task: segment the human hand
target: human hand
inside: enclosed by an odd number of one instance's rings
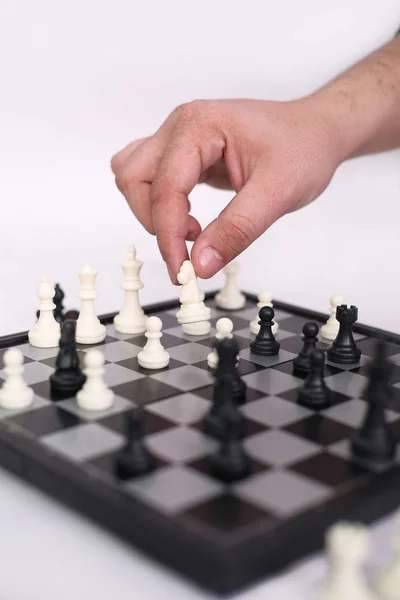
[[[178,271],[188,255],[185,241],[194,241],[190,259],[198,277],[209,278],[244,250],[282,216],[308,204],[323,192],[343,158],[339,129],[314,96],[290,102],[277,102],[250,100],[196,101],[176,108],[153,136],[134,142],[113,157],[112,166],[118,188],[126,198],[133,212],[147,231],[156,235],[161,254],[167,265],[171,279],[175,284]],[[207,183],[215,187],[235,190],[235,195],[219,216],[202,231],[199,222],[190,214],[189,194],[198,183]]]

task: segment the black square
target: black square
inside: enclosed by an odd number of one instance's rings
[[[179,361],[172,358],[170,358],[169,364],[165,368],[155,370],[149,369],[144,368],[139,365],[137,357],[133,357],[114,363],[129,369],[136,372],[146,375],[151,375],[156,372],[158,373],[175,369],[180,367],[185,366],[185,363]]]
[[[121,451],[122,450],[116,450],[116,451],[96,457],[92,459],[87,461],[87,464],[95,467],[101,472],[106,474],[115,480],[119,480],[115,473],[115,462]],[[167,465],[167,463],[156,456],[154,456],[156,463],[156,468],[160,468]]]
[[[254,526],[259,523],[267,521],[272,523],[273,517],[268,512],[257,507],[244,500],[228,493],[224,494],[198,505],[182,514],[182,518],[189,518],[199,522],[200,526],[207,526],[213,529],[218,533],[234,533],[248,526]]]
[[[214,387],[213,385],[209,385],[195,390],[196,395],[211,401],[213,400],[213,395]],[[247,387],[246,394],[246,402],[250,402],[259,399],[268,395],[264,392],[261,392],[253,388]]]
[[[209,347],[213,349],[216,345],[217,340],[215,336],[211,336],[206,338],[196,340],[196,343]],[[247,349],[249,346],[249,339],[244,338],[240,336],[235,336],[234,334],[234,337],[238,345],[239,349],[240,350]]]
[[[335,406],[341,404],[350,400],[351,398],[341,393],[332,390],[330,407]],[[296,389],[293,389],[279,394],[279,396],[289,401],[296,403],[298,398],[299,391],[300,387]],[[325,409],[322,409],[322,413],[323,411]]]
[[[41,436],[55,432],[61,431],[79,424],[82,422],[80,418],[73,414],[60,408],[55,405],[51,405],[21,413],[4,420],[11,422],[21,428],[37,436]]]
[[[105,338],[102,342],[91,344],[86,344],[76,343],[76,346],[78,350],[83,350],[87,349],[100,347],[109,343],[111,343],[117,341],[117,339],[107,334]]]
[[[143,421],[143,431],[144,435],[151,435],[176,426],[176,423],[170,421],[160,416],[149,411],[145,411]],[[127,412],[121,412],[96,420],[99,424],[120,434],[125,435],[126,429]]]
[[[335,456],[327,452],[323,452],[319,454],[290,466],[290,470],[294,471],[308,478],[332,487],[336,487],[350,482],[370,474],[367,470],[352,463],[340,457]]]
[[[315,414],[296,422],[284,428],[285,430],[298,436],[324,446],[331,444],[350,437],[356,432],[354,428],[330,419],[322,414]]]
[[[139,405],[147,404],[165,398],[182,393],[179,389],[175,388],[153,378],[148,377],[144,377],[139,379],[121,384],[112,388],[115,394],[130,400]]]
[[[362,354],[366,355],[370,357],[374,357],[376,353],[376,349],[377,339],[375,338],[366,338],[357,342],[357,346],[362,350]],[[400,345],[389,343],[385,343],[385,352],[387,357],[393,356],[400,353]]]
[[[315,319],[309,319],[295,315],[284,319],[280,324],[282,330],[299,335],[302,334],[302,330],[305,323],[309,321],[315,321],[319,326],[323,323]]]
[[[240,377],[259,370],[264,370],[265,367],[244,359],[240,359],[238,365],[238,372]],[[208,365],[207,360],[204,360],[192,365],[197,367],[212,373],[215,372],[211,370]]]
[[[206,456],[187,464],[187,466],[208,476],[217,480],[217,481],[221,481],[217,474],[213,472],[211,461],[211,454]],[[248,477],[258,474],[265,471],[269,470],[271,468],[266,464],[264,464],[250,457],[251,465],[251,469],[249,475],[240,481],[243,481]],[[224,483],[231,483],[229,480],[225,481],[224,479]]]
[[[270,427],[268,426],[252,420],[244,416],[243,428],[244,426],[244,436],[245,438],[270,429]],[[191,427],[200,431],[203,432],[203,418],[201,420],[191,424]]]
[[[179,346],[190,342],[190,341],[180,337],[171,335],[167,333],[163,333],[162,337],[160,339],[162,346],[166,349],[174,347],[179,345]],[[124,341],[143,348],[147,344],[147,339],[145,335],[141,333],[141,335],[126,339]],[[176,320],[174,325],[177,325]]]

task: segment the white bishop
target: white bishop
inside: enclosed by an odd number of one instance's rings
[[[122,307],[119,313],[115,316],[114,321],[115,331],[125,334],[137,334],[145,332],[146,328],[146,316],[140,305],[139,298],[139,290],[144,287],[140,279],[140,273],[143,263],[136,258],[136,249],[133,244],[129,249],[126,259],[122,263],[122,268],[124,275],[123,282],[121,286],[124,291],[124,299]]]

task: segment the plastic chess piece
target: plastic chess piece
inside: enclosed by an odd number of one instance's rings
[[[64,320],[72,320],[77,321],[77,320],[79,316],[79,311],[75,309],[71,309],[64,313]]]
[[[56,361],[56,369],[50,377],[50,381],[51,393],[53,398],[60,399],[75,396],[85,383],[86,377],[81,371],[79,358],[77,352],[75,338],[76,322],[71,320],[65,320],[61,327],[61,336],[59,344],[59,351]]]
[[[331,391],[326,384],[324,380],[324,370],[325,360],[323,351],[318,350],[314,350],[311,355],[311,367],[303,386],[300,390],[298,396],[298,403],[311,409],[318,410],[330,406],[331,398]]]
[[[169,365],[170,355],[163,347],[160,340],[162,336],[161,329],[162,331],[162,322],[160,318],[155,316],[147,317],[147,322],[146,324],[147,330],[145,334],[147,342],[142,351],[140,351],[137,358],[140,366],[147,369],[162,369]]]
[[[64,310],[63,301],[65,297],[64,291],[63,291],[57,282],[54,288],[55,292],[53,300],[55,305],[55,308],[53,314],[56,321],[61,324],[64,320]]]
[[[81,344],[96,344],[104,341],[106,334],[106,330],[105,326],[101,324],[96,314],[94,301],[99,295],[96,289],[96,278],[98,274],[91,266],[85,265],[78,273],[80,284],[80,288],[78,296],[81,300],[81,308],[76,327],[76,341]]]
[[[84,360],[85,366],[84,374],[86,375],[86,381],[82,388],[76,395],[77,403],[80,408],[87,411],[105,411],[112,407],[114,400],[114,394],[112,390],[108,388],[104,380],[104,366],[105,360],[103,355],[97,348],[86,351]]]
[[[244,434],[244,418],[242,414],[238,409],[238,405],[244,401],[246,388],[245,383],[239,379],[239,383],[235,381],[234,372],[236,368],[236,359],[238,351],[238,346],[235,338],[224,338],[218,342],[216,347],[219,358],[218,368],[214,384],[213,397],[213,401],[210,410],[203,420],[203,429],[206,434],[218,439],[222,439],[225,431],[225,413],[234,410],[237,414],[237,418],[240,423],[241,436]],[[229,394],[226,390],[226,385],[229,385]]]
[[[306,377],[311,369],[311,357],[312,353],[316,348],[316,344],[318,341],[318,331],[319,331],[317,323],[310,321],[304,324],[303,329],[303,346],[297,357],[293,361],[293,375],[300,377]]]
[[[119,313],[115,316],[114,321],[115,331],[125,334],[139,334],[145,332],[146,328],[146,316],[139,302],[139,290],[143,288],[143,284],[140,279],[140,273],[143,263],[136,258],[136,247],[133,245],[129,248],[127,257],[122,263],[122,268],[124,276],[122,285],[121,286],[124,291],[124,299],[122,307]]]
[[[273,307],[272,298],[272,294],[268,291],[263,291],[258,295],[257,312],[254,319],[250,322],[249,329],[253,335],[258,335],[260,327],[259,322],[259,311],[262,307],[267,306]],[[275,319],[273,327],[272,328],[272,332],[275,336],[278,331],[279,325]]]
[[[246,299],[244,295],[237,286],[237,282],[236,280],[239,267],[237,262],[234,261],[227,264],[223,270],[226,277],[225,284],[223,288],[215,297],[216,306],[221,309],[226,310],[239,310],[245,307]]]
[[[53,301],[55,290],[51,284],[47,279],[43,279],[37,289],[37,294],[39,301],[39,316],[38,320],[28,334],[28,338],[31,345],[36,347],[45,348],[57,347],[60,339],[60,324],[55,320],[53,312],[55,308]]]
[[[118,477],[122,479],[128,479],[143,475],[153,470],[156,465],[155,459],[147,447],[144,442],[143,421],[143,409],[137,408],[126,415],[126,435],[127,441],[125,446],[116,457],[115,466],[115,470]]]
[[[325,324],[321,327],[320,332],[321,336],[326,340],[330,340],[331,341],[335,340],[339,331],[339,323],[336,318],[336,311],[337,307],[343,304],[343,295],[335,294],[330,297],[330,304],[331,308],[329,317]]]
[[[394,545],[395,555],[393,559],[387,567],[383,569],[379,575],[376,585],[376,589],[380,599],[383,600],[399,600],[400,594],[400,511],[398,511],[395,520],[395,526]]]
[[[178,322],[182,325],[182,329],[184,333],[195,336],[206,335],[210,332],[211,326],[210,322],[211,314],[211,310],[203,304],[204,294],[198,287],[197,278],[192,263],[187,259],[182,265],[177,277],[178,281],[181,285],[180,304],[180,309],[176,314]]]
[[[327,350],[327,356],[329,361],[340,364],[349,364],[358,363],[361,355],[361,351],[357,346],[354,340],[352,329],[353,325],[358,319],[358,310],[356,306],[352,305],[349,307],[346,305],[339,305],[336,310],[336,318],[339,323],[339,331],[333,343]]]
[[[217,341],[226,338],[231,338],[233,337],[232,333],[233,329],[233,322],[228,318],[224,317],[219,319],[216,323],[216,337],[215,335]],[[207,361],[209,368],[215,370],[218,365],[218,354],[215,348],[207,357]]]
[[[0,407],[4,409],[15,410],[19,410],[28,407],[33,403],[34,395],[32,388],[28,387],[23,378],[23,373],[24,369],[23,364],[24,359],[21,351],[17,348],[10,348],[5,352],[3,357],[4,365],[4,371],[6,379],[0,390]]]
[[[331,565],[330,577],[318,596],[318,600],[374,600],[375,596],[368,586],[363,569],[363,564],[366,560],[369,547],[367,533],[364,526],[358,524],[338,523],[329,530],[326,537],[326,546]]]
[[[260,329],[254,340],[250,342],[250,349],[252,354],[264,356],[272,356],[278,354],[280,349],[280,345],[271,331],[274,324],[274,311],[272,307],[264,306],[259,310],[259,321]]]
[[[371,469],[378,469],[386,467],[393,459],[396,451],[396,443],[386,421],[385,408],[390,397],[389,381],[392,370],[392,364],[386,360],[384,342],[377,343],[375,356],[368,365],[369,379],[365,394],[367,405],[365,418],[361,427],[354,437],[351,443],[352,457],[359,462]]]

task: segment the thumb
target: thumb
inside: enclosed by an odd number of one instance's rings
[[[198,237],[192,249],[191,260],[197,275],[202,278],[210,278],[242,252],[271,226],[283,213],[284,202],[283,195],[284,186],[278,186],[271,183],[265,185],[265,173],[258,177],[254,171],[252,176],[216,219],[210,223]]]

